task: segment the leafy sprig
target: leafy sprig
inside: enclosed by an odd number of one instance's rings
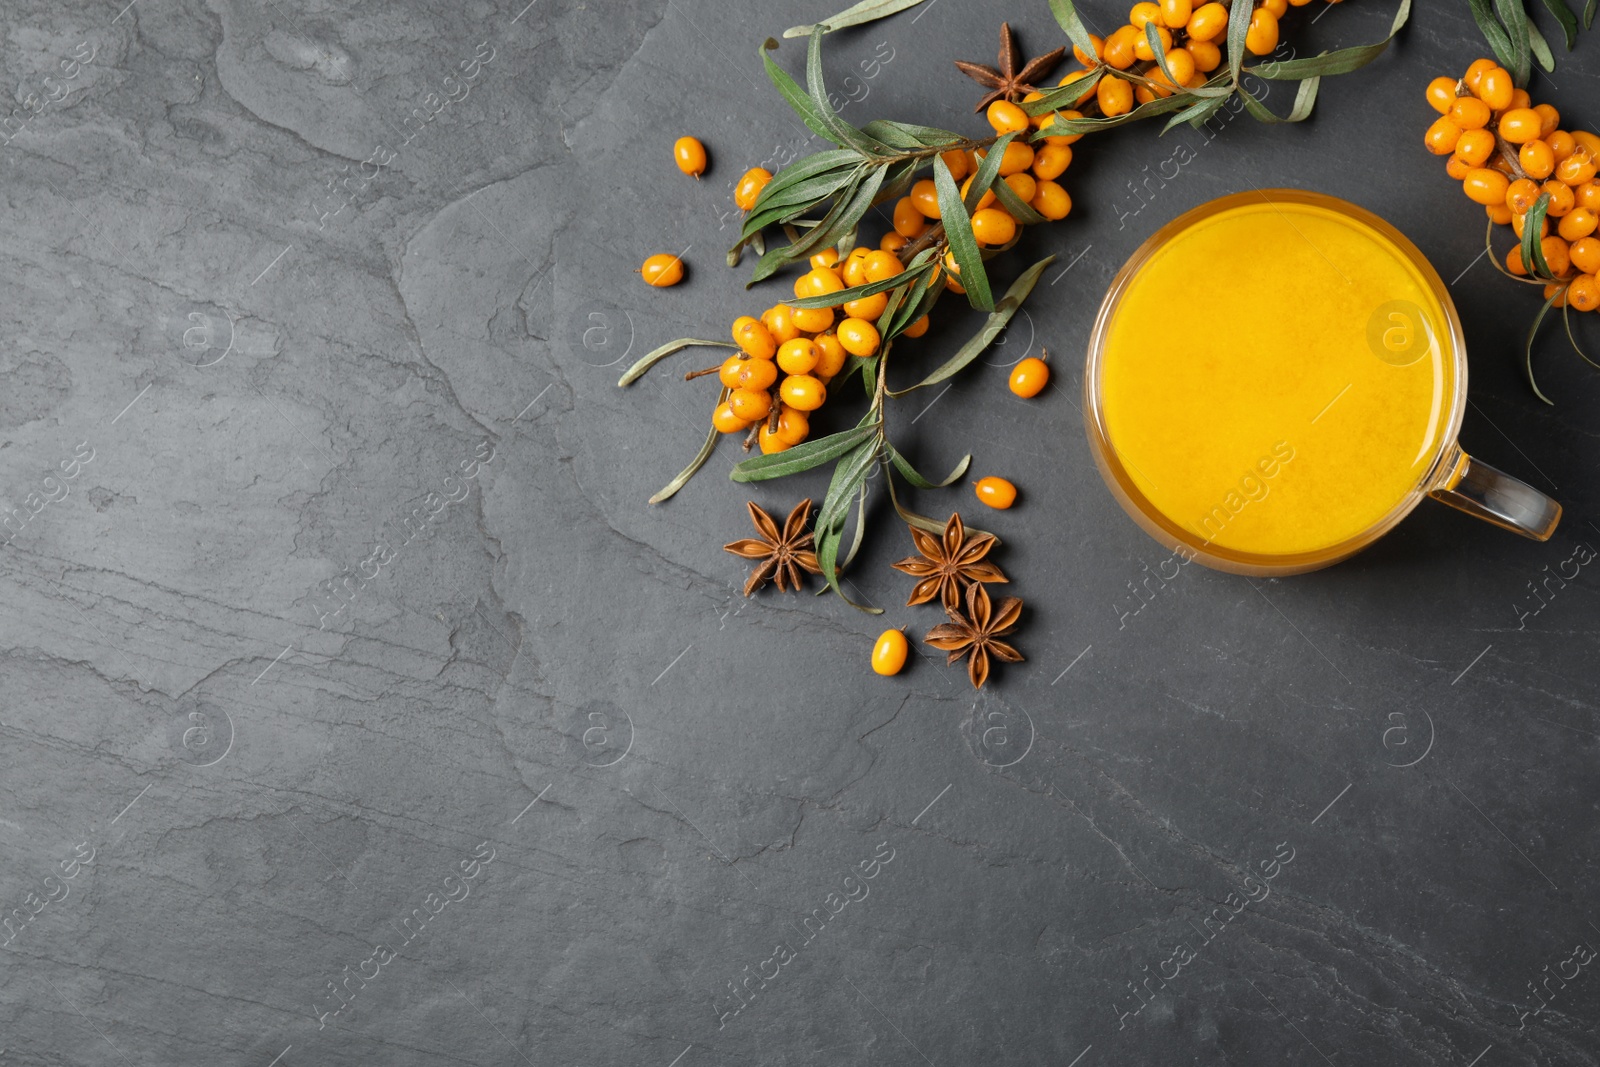
[[[1527,87],[1535,59],[1546,72],[1554,71],[1555,59],[1552,49],[1530,14],[1524,0],[1468,0],[1473,17],[1500,64],[1511,73],[1516,87]],[[1560,25],[1566,50],[1571,51],[1576,43],[1580,22],[1566,0],[1543,0],[1543,4]],[[1582,28],[1591,28],[1600,6],[1600,0],[1587,0],[1582,16]]]

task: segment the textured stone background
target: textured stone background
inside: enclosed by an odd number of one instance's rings
[[[976,700],[961,674],[919,657],[894,681],[866,672],[866,647],[884,625],[829,597],[739,597],[744,568],[717,546],[746,532],[730,446],[670,505],[643,503],[698,446],[712,387],[659,372],[620,392],[620,366],[665,338],[721,332],[733,315],[772,303],[722,267],[733,179],[748,165],[814,148],[759,73],[757,42],[835,5],[694,0],[519,1],[7,0],[0,65],[15,102],[69,85],[1,149],[0,467],[6,506],[60,491],[5,549],[0,776],[0,899],[32,918],[0,953],[0,1064],[628,1064],[1596,1064],[1599,979],[1589,967],[1518,1028],[1531,990],[1597,930],[1595,572],[1587,570],[1532,617],[1529,586],[1595,539],[1599,379],[1554,338],[1540,348],[1549,409],[1521,383],[1514,351],[1535,302],[1479,261],[1483,221],[1420,148],[1424,84],[1482,51],[1464,3],[1427,0],[1394,51],[1364,73],[1328,82],[1313,122],[1270,130],[1240,118],[1215,140],[1139,126],[1080,147],[1070,221],[1031,233],[1010,262],[1061,254],[991,363],[1050,346],[1060,388],[1024,405],[994,368],[966,373],[923,419],[904,407],[895,432],[926,470],[965,451],[1025,487],[1021,507],[983,518],[1007,539],[1000,559],[1029,606],[1018,665]],[[1119,263],[1154,227],[1199,202],[1253,185],[1306,185],[1363,202],[1407,230],[1452,282],[1473,349],[1466,446],[1562,498],[1568,517],[1552,543],[1537,546],[1429,504],[1361,558],[1310,577],[1255,583],[1191,568],[1133,617],[1130,588],[1162,554],[1119,512],[1092,470],[1075,398],[1092,309]],[[980,130],[952,58],[988,59],[1001,13],[1034,53],[1061,40],[1045,5],[939,1],[830,41],[828,73],[853,100],[844,111]],[[931,626],[887,564],[910,547],[881,504],[853,580],[892,625]],[[1393,5],[1352,3],[1290,20],[1301,52],[1381,38]],[[1598,44],[1590,38],[1536,92],[1597,122]],[[1293,862],[1209,944],[1198,925],[1276,851]],[[691,277],[676,290],[648,291],[630,272],[646,253],[687,247]],[[670,140],[687,131],[708,143],[714,167],[698,185],[671,168]],[[1132,990],[1182,943],[1196,958],[1138,1014]],[[782,941],[796,953],[736,1016],[730,985],[760,971]],[[1141,201],[1130,191],[1183,141],[1197,157]],[[415,110],[466,62],[467,94],[424,124]],[[823,490],[821,475],[755,489],[775,509]],[[863,893],[807,942],[798,924],[832,894]],[[926,358],[958,345],[970,322],[947,306]],[[864,884],[844,879],[873,854],[894,857]],[[918,502],[941,515],[967,498],[951,491]]]

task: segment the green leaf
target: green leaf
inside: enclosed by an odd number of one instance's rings
[[[853,169],[862,163],[860,154],[852,150],[835,148],[808,155],[781,169],[763,189],[751,211],[758,212],[777,203],[789,201],[780,200],[791,186],[826,173],[842,169]]]
[[[881,439],[876,437],[863,442],[839,459],[814,525],[817,530],[831,530],[843,526],[853,496],[865,481],[878,461]]]
[[[912,486],[921,489],[947,488],[966,472],[972,458],[970,453],[964,456],[946,478],[935,483],[919,473],[900,452],[891,445],[887,445],[889,456],[894,465]]]
[[[1232,84],[1238,84],[1244,56],[1246,52],[1246,38],[1254,7],[1254,3],[1232,3],[1226,37],[1230,79]]]
[[[1048,136],[1060,134],[1090,133],[1113,128],[1169,112],[1181,110],[1191,105],[1194,98],[1205,94],[1197,90],[1189,93],[1159,97],[1115,118],[1086,118],[1063,120],[1059,118],[1049,127],[1036,131],[1032,139],[1042,141]],[[1233,92],[1229,89],[1223,99]]]
[[[935,159],[934,175],[941,215],[950,249],[955,259],[961,281],[972,307],[992,312],[994,305],[976,238],[973,233],[970,219],[956,183],[943,157]],[[984,163],[998,159],[1004,149],[992,149]]]
[[[881,425],[877,422],[870,422],[851,429],[802,443],[784,451],[750,458],[738,463],[730,473],[730,479],[736,482],[754,482],[785,476],[813,468],[845,454],[876,435]]]
[[[1072,0],[1049,0],[1052,13],[1075,47],[1085,55],[1094,55],[1093,43],[1090,34],[1078,14]]]
[[[1537,397],[1548,405],[1554,406],[1552,400],[1541,391],[1534,376],[1532,360],[1533,348],[1540,326],[1557,299],[1563,294],[1559,291],[1549,297],[1533,320],[1526,335],[1523,348],[1525,374],[1532,390]]]
[[[900,391],[890,391],[890,395],[898,397],[916,389],[939,383],[953,376],[982,353],[1005,326],[1032,290],[1042,272],[1056,257],[1052,255],[1032,265],[1015,280],[978,332],[963,345],[953,357],[917,384]]]
[[[1530,21],[1528,25],[1530,48],[1534,58],[1546,72],[1552,72],[1555,67],[1555,59],[1549,44],[1537,26]]]
[[[1585,29],[1591,28],[1597,13],[1600,9],[1600,0],[1589,0],[1583,16],[1583,23]]]
[[[1246,69],[1265,79],[1284,80],[1349,73],[1370,63],[1385,51],[1409,18],[1412,0],[1401,0],[1388,34],[1382,41],[1323,53],[1315,57],[1263,63]],[[1557,3],[1562,0],[1546,0]]]
[[[618,387],[625,387],[637,380],[657,363],[666,357],[688,347],[701,346],[731,348],[738,348],[734,344],[727,342],[689,338],[680,338],[653,349],[627,370],[618,381]]]
[[[966,214],[970,215],[985,192],[991,188],[997,176],[1005,149],[1015,138],[1015,133],[1008,133],[998,138],[988,149],[984,159],[979,162],[977,169],[963,201]]]
[[[875,196],[885,177],[885,169],[881,167],[864,168],[866,177],[856,181],[837,197],[827,216],[805,234],[784,247],[770,251],[758,262],[746,287],[752,286],[775,272],[787,263],[833,243],[843,234],[855,229],[874,201]]]
[[[1548,210],[1550,198],[1548,192],[1542,192],[1534,206],[1527,212],[1523,225],[1523,235],[1521,241],[1521,256],[1524,267],[1532,276],[1549,280],[1553,275],[1543,253],[1540,235]]]
[[[741,230],[741,238],[747,237],[771,224],[790,221],[806,212],[855,180],[859,180],[860,165],[852,167],[843,167],[791,185],[778,196],[764,204],[760,204],[747,215]]]
[[[649,498],[648,503],[653,504],[662,502],[672,497],[701,469],[714,450],[721,433],[713,425],[708,431],[707,436],[700,450],[687,466],[663,488]],[[719,393],[718,406],[726,401],[731,391],[728,387],[723,387]]]
[[[1241,85],[1239,92],[1247,110],[1258,120],[1268,124],[1291,123],[1303,121],[1312,112],[1320,82],[1320,77],[1311,77],[1300,82],[1294,102],[1288,115],[1280,118]]]
[[[779,47],[779,42],[769,37],[763,42],[760,52],[767,75],[784,99],[802,120],[808,128],[831,143],[840,143],[827,119],[807,93],[780,67],[770,58],[769,51]]]
[[[869,487],[864,483],[860,490],[855,508],[857,519],[851,545],[843,560],[838,563],[841,571],[847,569],[855,557],[862,543],[866,520],[866,505]],[[873,608],[863,608],[870,613],[881,614],[883,609]]]
[[[933,249],[924,249],[901,273],[880,281],[872,282],[819,296],[802,298],[793,298],[783,302],[794,308],[829,308],[909,284],[917,277],[930,271]]]
[[[909,297],[899,313],[899,317],[894,327],[894,335],[898,336],[909,326],[928,314],[947,289],[942,280],[937,284],[929,284],[926,278],[918,282],[921,291],[914,287],[913,291],[914,301]]]
[[[1151,20],[1144,25],[1147,44],[1155,58],[1156,64],[1171,85],[1178,86],[1178,81],[1174,77],[1166,59],[1165,52],[1159,36],[1159,31],[1157,20]]]
[[[821,54],[821,39],[827,31],[826,26],[816,26],[811,33],[807,61],[807,86],[812,102],[831,131],[829,139],[843,146],[848,146],[856,149],[866,156],[875,156],[885,149],[884,145],[863,133],[842,119],[829,101],[824,81]]]
[[[1579,25],[1578,19],[1566,4],[1565,0],[1544,0],[1545,5],[1562,27],[1567,51],[1571,51],[1575,46]]]
[[[1021,198],[1004,179],[992,183],[991,189],[995,194],[998,201],[1020,224],[1031,225],[1043,224],[1049,221]]]
[[[1091,74],[1067,84],[1043,90],[1041,98],[1020,105],[1029,116],[1036,116],[1061,109],[1064,105],[1068,109],[1076,109],[1080,100],[1086,105],[1094,96],[1099,80],[1103,77],[1111,76],[1107,68],[1097,68]]]
[[[1170,118],[1163,128],[1162,133],[1166,133],[1178,125],[1187,122],[1196,130],[1226,104],[1226,97],[1213,97],[1201,100]]]
[[[1509,68],[1516,86],[1524,88],[1527,84],[1532,70],[1530,29],[1531,23],[1523,6],[1523,0],[1494,0],[1495,11],[1510,40],[1512,64]]]
[[[907,524],[938,536],[942,536],[945,524],[907,508],[901,503],[896,494],[892,477],[887,479],[892,504],[898,516]],[[991,532],[968,525],[966,529],[969,536],[990,536],[995,538],[995,543],[1000,543],[1000,538]]]
[[[1469,6],[1475,21],[1501,66],[1510,69],[1513,65],[1513,52],[1510,38],[1499,24],[1494,15],[1490,0],[1469,0]]]
[[[920,3],[924,0],[862,0],[856,4],[820,23],[792,27],[784,31],[783,38],[807,37],[819,29],[823,33],[868,23],[908,9]]]
[[[931,147],[952,147],[968,142],[964,136],[947,130],[889,120],[868,121],[862,128],[863,132],[894,147],[914,150]]]

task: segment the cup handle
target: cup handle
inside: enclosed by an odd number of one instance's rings
[[[1520,480],[1468,455],[1458,447],[1450,472],[1440,485],[1430,491],[1430,496],[1459,510],[1531,539],[1543,542],[1552,536],[1562,515],[1562,505]]]

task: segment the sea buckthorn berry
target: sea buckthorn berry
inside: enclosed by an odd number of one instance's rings
[[[1149,103],[1156,98],[1156,93],[1148,86],[1141,84],[1135,87],[1134,93],[1134,97],[1136,104],[1142,104]]]
[[[893,213],[893,224],[895,232],[908,239],[918,237],[927,227],[926,217],[917,209],[909,197],[902,197],[895,205]]]
[[[1069,73],[1058,82],[1058,86],[1065,87],[1087,78],[1093,73],[1089,70],[1080,70]],[[1075,106],[1080,105],[1094,93],[1094,86],[1090,84],[1084,86],[1077,96],[1071,98],[1070,102]],[[1136,55],[1138,50],[1136,42],[1135,49]]]
[[[914,208],[927,218],[941,218],[941,211],[938,200],[937,188],[935,182],[930,179],[923,179],[916,182],[910,189],[909,196]]]
[[[955,275],[960,275],[960,267],[958,262],[955,257],[953,249],[947,249],[942,260],[943,268],[948,274]]]
[[[777,344],[767,326],[762,322],[749,316],[741,316],[733,323],[732,336],[734,341],[747,354],[756,359],[769,360],[773,358]]]
[[[1498,66],[1493,59],[1479,58],[1469,65],[1462,79],[1468,89],[1476,93],[1485,74]]]
[[[1011,507],[1016,498],[1017,492],[1015,486],[1006,479],[995,476],[987,476],[974,483],[976,495],[980,502],[992,508],[1004,510]]]
[[[1124,27],[1106,40],[1102,53],[1102,60],[1113,69],[1125,70],[1133,65],[1136,60],[1134,52],[1134,44],[1139,34],[1130,27]],[[1124,30],[1131,31],[1124,34]]]
[[[853,287],[865,284],[866,280],[864,270],[865,257],[870,253],[871,249],[864,247],[857,247],[848,255],[841,269],[841,275],[847,287]]]
[[[1522,238],[1525,226],[1526,214],[1513,214],[1512,223],[1512,229],[1517,238]],[[1540,220],[1540,238],[1548,236],[1550,225],[1548,217]]]
[[[907,238],[890,229],[880,240],[879,249],[894,254],[906,246],[909,242]]]
[[[753,422],[766,417],[770,411],[771,401],[770,394],[764,390],[753,390],[740,388],[732,391],[729,396],[728,405],[735,416],[747,422]]]
[[[1519,162],[1523,169],[1531,178],[1542,180],[1549,177],[1555,169],[1556,160],[1553,152],[1547,142],[1537,139],[1524,143],[1519,151]]]
[[[1576,205],[1576,197],[1571,187],[1558,180],[1552,179],[1545,182],[1543,190],[1551,195],[1546,211],[1548,217],[1558,219],[1564,216],[1574,209]]]
[[[925,314],[905,328],[903,336],[914,338],[924,335],[930,327],[929,315]],[[1596,242],[1597,250],[1600,250],[1600,242]]]
[[[876,641],[871,658],[871,666],[873,671],[881,676],[896,676],[903,668],[907,660],[908,652],[908,642],[903,630],[891,629],[883,632]]]
[[[673,146],[674,160],[679,170],[686,174],[697,178],[705,171],[707,163],[706,151],[702,143],[692,136],[677,138]]]
[[[822,406],[826,398],[826,389],[821,381],[809,375],[800,374],[786,377],[780,385],[779,391],[782,402],[799,411],[806,412],[812,411]]]
[[[750,362],[760,362],[770,366],[769,362],[760,360],[755,361],[735,355],[727,358],[721,366],[718,373],[719,381],[722,385],[730,389],[738,388],[741,384],[740,375],[745,365]]]
[[[1031,127],[1030,118],[1020,106],[1005,99],[997,99],[990,104],[986,111],[986,118],[997,134],[1026,131]]]
[[[1588,237],[1596,231],[1598,219],[1595,212],[1585,208],[1576,208],[1560,219],[1557,229],[1559,236],[1570,243]]]
[[[1567,303],[1567,297],[1565,287],[1553,283],[1546,284],[1543,290],[1544,298],[1552,301],[1552,307],[1563,308]]]
[[[1541,248],[1547,265],[1556,277],[1564,277],[1571,272],[1570,247],[1567,242],[1558,236],[1551,235],[1543,238],[1541,242]]]
[[[817,269],[825,268],[831,269],[836,267],[840,259],[840,254],[836,247],[831,246],[810,256],[809,261],[812,268]]]
[[[1252,53],[1259,56],[1267,55],[1276,49],[1279,41],[1279,19],[1271,12],[1264,8],[1257,8],[1252,14],[1245,40],[1246,48]]]
[[[946,287],[953,292],[964,295],[966,291],[956,278],[947,276],[945,282]],[[930,284],[936,283],[938,279],[938,275],[936,271]]]
[[[1090,33],[1090,41],[1093,52],[1092,56],[1087,54],[1074,43],[1072,50],[1074,56],[1084,67],[1092,67],[1098,62],[1102,55],[1105,42],[1102,38]]]
[[[1063,121],[1069,121],[1083,118],[1082,112],[1070,109],[1051,113],[1040,125],[1040,131],[1046,131],[1057,122],[1058,118]],[[1082,138],[1083,133],[1063,133],[1048,136],[1044,138],[1046,144],[1070,146]]]
[[[1496,65],[1484,71],[1475,89],[1478,98],[1494,111],[1503,110],[1510,106],[1515,88],[1511,74],[1502,67]]]
[[[733,412],[728,403],[719,403],[714,410],[712,418],[712,424],[717,431],[726,434],[741,432],[748,429],[750,423],[737,417]]]
[[[1504,203],[1510,183],[1505,175],[1498,171],[1486,168],[1473,168],[1463,182],[1463,190],[1469,198],[1480,204],[1486,205]]]
[[[1128,22],[1136,29],[1142,31],[1146,23],[1160,20],[1162,14],[1160,4],[1153,2],[1142,2],[1134,4],[1130,11]]]
[[[1592,311],[1600,306],[1600,286],[1591,274],[1580,274],[1567,288],[1567,299],[1572,307],[1581,311]]]
[[[1593,275],[1600,272],[1600,238],[1586,237],[1572,243],[1569,249],[1569,259],[1576,269],[1584,273]]]
[[[979,199],[974,210],[985,208],[994,204],[996,197],[991,186]],[[965,198],[975,176],[963,183],[960,190],[961,196]]]
[[[1538,183],[1530,179],[1519,179],[1508,186],[1504,205],[1514,213],[1523,214],[1532,209],[1542,191]]]
[[[1560,161],[1573,153],[1577,146],[1577,142],[1572,134],[1565,131],[1556,130],[1543,139],[1550,147],[1556,163]]]
[[[847,353],[861,357],[867,357],[876,353],[880,343],[880,336],[876,328],[872,323],[861,319],[847,318],[840,323],[837,332],[838,340]]]
[[[1456,155],[1452,155],[1446,162],[1446,170],[1449,177],[1458,181],[1464,180],[1468,173],[1474,168]]]
[[[1526,107],[1507,109],[1500,117],[1498,131],[1501,137],[1511,144],[1519,145],[1540,137],[1542,120],[1536,111]]]
[[[1036,179],[1052,180],[1060,176],[1070,166],[1073,156],[1073,151],[1070,147],[1046,144],[1036,151],[1032,172]]]
[[[1574,188],[1577,206],[1586,208],[1592,211],[1600,212],[1600,182],[1592,180]]]
[[[1180,47],[1169,50],[1165,55],[1166,64],[1171,73],[1172,78],[1178,85],[1182,85],[1190,79],[1196,71],[1197,67],[1194,56],[1185,48]]]
[[[1229,18],[1229,9],[1220,3],[1212,2],[1195,9],[1187,24],[1187,32],[1191,41],[1213,41],[1226,29]]]
[[[1000,207],[981,209],[972,215],[971,223],[974,235],[980,243],[993,246],[1007,243],[1016,235],[1017,227],[1015,219]]]
[[[835,315],[833,308],[795,308],[791,312],[792,321],[797,329],[805,333],[816,333],[827,330],[833,323]]]
[[[814,339],[817,355],[817,363],[814,370],[817,375],[829,379],[843,368],[847,355],[836,334],[829,332],[820,335]]]
[[[1025,203],[1029,202],[1035,194],[1038,183],[1032,174],[1025,172],[1021,172],[1007,176],[1003,179],[1004,183]]]
[[[1600,137],[1592,133],[1581,131],[1572,131],[1571,136],[1575,139],[1576,146],[1584,148],[1592,158],[1600,158]]]
[[[776,346],[799,336],[800,331],[793,319],[793,309],[786,305],[780,304],[766,310],[762,316],[762,323],[766,326]]]
[[[1209,73],[1217,69],[1221,62],[1221,50],[1214,42],[1190,40],[1185,46],[1194,61],[1196,72],[1202,74]]]
[[[1484,166],[1495,148],[1495,136],[1487,130],[1479,128],[1463,131],[1458,140],[1454,152],[1455,156],[1472,167]],[[1534,144],[1541,144],[1544,142],[1530,142]]]
[[[641,268],[641,275],[646,283],[655,287],[669,287],[678,283],[683,278],[683,265],[678,257],[666,254],[656,254],[647,258]]]
[[[794,284],[794,293],[797,298],[802,298],[825,295],[842,290],[845,286],[843,281],[836,272],[829,267],[819,266],[797,278]]]
[[[1519,88],[1513,91],[1511,103],[1509,109],[1532,108],[1531,99],[1527,91]]]
[[[1072,204],[1070,197],[1064,188],[1054,181],[1045,180],[1038,182],[1037,190],[1029,205],[1047,219],[1054,221],[1067,217],[1071,210]]]
[[[1426,97],[1430,105],[1441,114],[1447,114],[1457,98],[1456,88],[1457,80],[1441,76],[1432,80],[1426,88]]]
[[[763,391],[770,389],[777,381],[778,369],[772,360],[745,359],[740,362],[742,366],[735,388]]]
[[[760,428],[757,436],[760,449],[763,455],[769,455],[781,452],[793,447],[792,443],[783,439],[780,434],[771,431],[768,426],[764,424]]]
[[[1522,260],[1520,244],[1509,249],[1505,258],[1506,269],[1512,274],[1519,277],[1527,276],[1528,271]]]
[[[1560,125],[1560,116],[1558,110],[1550,104],[1541,103],[1532,108],[1541,117],[1541,126],[1540,135],[1544,136],[1556,131]]]
[[[1048,364],[1036,357],[1028,357],[1019,362],[1012,370],[1009,380],[1009,388],[1016,395],[1023,398],[1033,398],[1043,391],[1048,384],[1050,376]]]
[[[844,314],[849,317],[871,321],[877,320],[886,309],[889,297],[888,291],[875,294],[846,302],[843,306]]]
[[[735,187],[734,198],[736,205],[742,210],[747,212],[753,209],[761,193],[773,176],[771,172],[761,167],[755,167],[747,171],[739,180]]]
[[[1006,146],[999,168],[998,173],[1002,177],[1025,171],[1032,165],[1035,155],[1035,150],[1030,144],[1014,141]]]
[[[779,439],[790,445],[801,443],[809,435],[809,421],[806,413],[785,405],[780,405],[780,414],[776,434]]]
[[[779,348],[776,363],[786,374],[801,375],[810,373],[816,366],[819,361],[818,349],[812,339],[796,338],[786,342]]]
[[[1030,104],[1045,98],[1043,92],[1037,90],[1033,90],[1025,94],[1019,102],[1024,105]],[[1030,115],[1028,120],[1031,128],[1037,128],[1042,120],[1042,116]],[[1026,114],[1026,108],[1024,110]]]
[[[1491,111],[1487,104],[1475,97],[1459,97],[1452,105],[1448,115],[1453,124],[1463,130],[1481,129],[1487,126],[1491,118]]]
[[[953,149],[940,154],[953,177],[958,182],[974,169],[973,159],[969,152],[959,149]]]
[[[899,259],[892,252],[880,250],[868,255],[864,262],[864,271],[867,282],[882,281],[900,274],[904,269]]]
[[[1154,61],[1155,53],[1152,49],[1147,35],[1142,32],[1140,36],[1134,43],[1134,53],[1139,60]],[[1170,30],[1163,26],[1157,26],[1157,35],[1161,50],[1164,53],[1172,48],[1172,35]]]
[[[1287,0],[1261,0],[1261,7],[1280,19],[1284,16],[1289,5]]]
[[[1498,225],[1507,225],[1511,223],[1514,214],[1509,208],[1503,205],[1485,205],[1486,216],[1494,223]]]
[[[1106,76],[1099,81],[1096,88],[1097,101],[1103,114],[1107,117],[1114,117],[1122,115],[1132,110],[1134,97],[1133,85],[1122,79]]]
[[[1166,26],[1174,30],[1185,28],[1193,14],[1193,5],[1192,0],[1160,0],[1160,14],[1161,22]]]
[[[1424,143],[1428,151],[1436,155],[1449,155],[1453,153],[1462,131],[1446,116],[1442,116],[1433,122],[1425,132]]]
[[[1555,177],[1567,186],[1579,186],[1596,178],[1597,168],[1595,159],[1586,149],[1580,148],[1557,164],[1554,173]]]

